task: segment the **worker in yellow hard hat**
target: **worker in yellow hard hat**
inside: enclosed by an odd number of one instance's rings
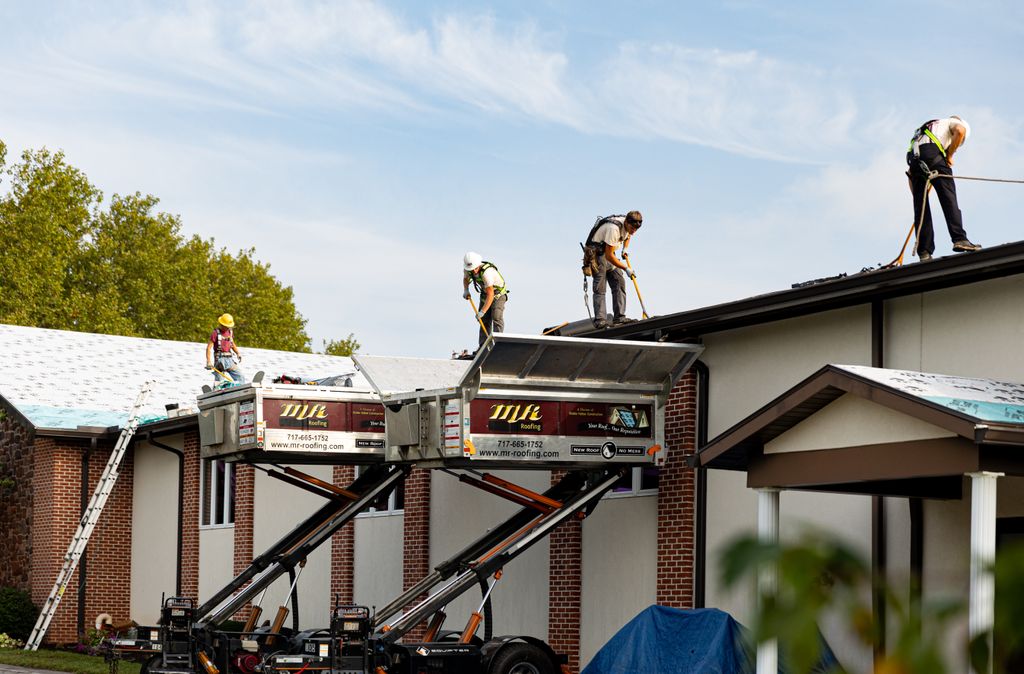
[[[234,320],[231,314],[225,313],[218,318],[218,324],[208,340],[206,351],[206,369],[215,370],[214,376],[218,384],[227,382],[226,377],[230,377],[234,384],[242,384],[246,381],[238,366],[242,357],[233,339]]]

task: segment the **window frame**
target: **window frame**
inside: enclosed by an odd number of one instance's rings
[[[200,464],[199,523],[200,530],[208,530],[234,528],[235,511],[233,505],[236,485],[234,464],[218,459],[201,459]],[[217,494],[220,490],[220,510],[224,521],[214,522],[216,510],[213,499]],[[224,468],[223,472],[225,485],[221,485],[218,479],[219,471],[213,469],[217,463],[223,464]],[[207,481],[207,472],[209,472],[209,480],[211,496],[208,506],[206,497]]]
[[[356,515],[356,519],[365,518],[371,518],[388,517],[398,515],[404,515],[404,490],[405,486],[403,481],[398,484],[388,495],[388,508],[381,510],[377,510],[374,506],[370,506]],[[359,477],[367,466],[356,466],[356,477]],[[398,496],[400,489],[402,493],[402,508],[397,507]]]
[[[660,484],[660,467],[653,465],[647,466],[636,466],[631,469],[631,486],[630,490],[612,491],[611,489],[603,498],[614,499],[640,497],[658,496]],[[643,471],[648,468],[654,468],[659,471],[659,486],[651,488],[642,488]]]

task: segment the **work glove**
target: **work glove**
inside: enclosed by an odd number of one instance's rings
[[[240,354],[236,354],[236,358],[239,363],[242,359],[242,357]]]
[[[207,365],[206,363],[205,369],[213,371],[213,365],[208,363]]]
[[[635,280],[636,278],[636,274],[635,270],[627,270],[628,275],[631,280]]]
[[[466,289],[463,294],[463,298],[467,300],[471,298],[470,290]]]
[[[627,251],[623,250],[621,253],[621,257],[624,259],[628,259],[629,255]]]
[[[479,311],[476,313],[476,317],[478,320],[483,318],[485,314],[485,312],[483,311]]]

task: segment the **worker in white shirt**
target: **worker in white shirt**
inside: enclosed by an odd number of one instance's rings
[[[475,252],[467,252],[464,257],[463,272],[463,296],[466,300],[471,298],[469,287],[471,281],[479,296],[477,318],[482,324],[479,334],[479,343],[483,344],[490,332],[504,332],[504,313],[508,292],[505,280],[495,265],[483,259],[481,255]]]

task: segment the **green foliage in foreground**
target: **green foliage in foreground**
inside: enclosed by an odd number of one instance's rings
[[[812,671],[820,656],[819,626],[826,612],[836,611],[845,621],[850,633],[867,647],[876,648],[883,638],[873,620],[871,605],[872,591],[880,592],[886,603],[888,625],[885,656],[874,670],[875,674],[943,674],[960,670],[945,661],[946,646],[955,636],[950,626],[967,612],[966,602],[957,598],[924,601],[920,606],[909,601],[908,587],[872,586],[871,568],[854,550],[835,539],[819,534],[806,534],[794,544],[764,544],[752,536],[738,538],[726,548],[721,561],[721,580],[726,587],[755,582],[759,571],[774,565],[778,571],[778,591],[760,594],[752,628],[756,642],[778,639],[780,654],[798,674]],[[994,568],[997,592],[994,632],[994,673],[1015,672],[1024,646],[1024,590],[1024,548],[1011,547],[1000,552]],[[990,635],[985,635],[962,647],[969,653],[976,671],[985,671]]]
[[[109,668],[102,656],[92,656],[56,650],[42,649],[38,651],[32,651],[0,649],[0,663],[9,665],[82,674],[109,674]],[[120,661],[118,665],[118,674],[139,674],[140,664],[127,661]]]

